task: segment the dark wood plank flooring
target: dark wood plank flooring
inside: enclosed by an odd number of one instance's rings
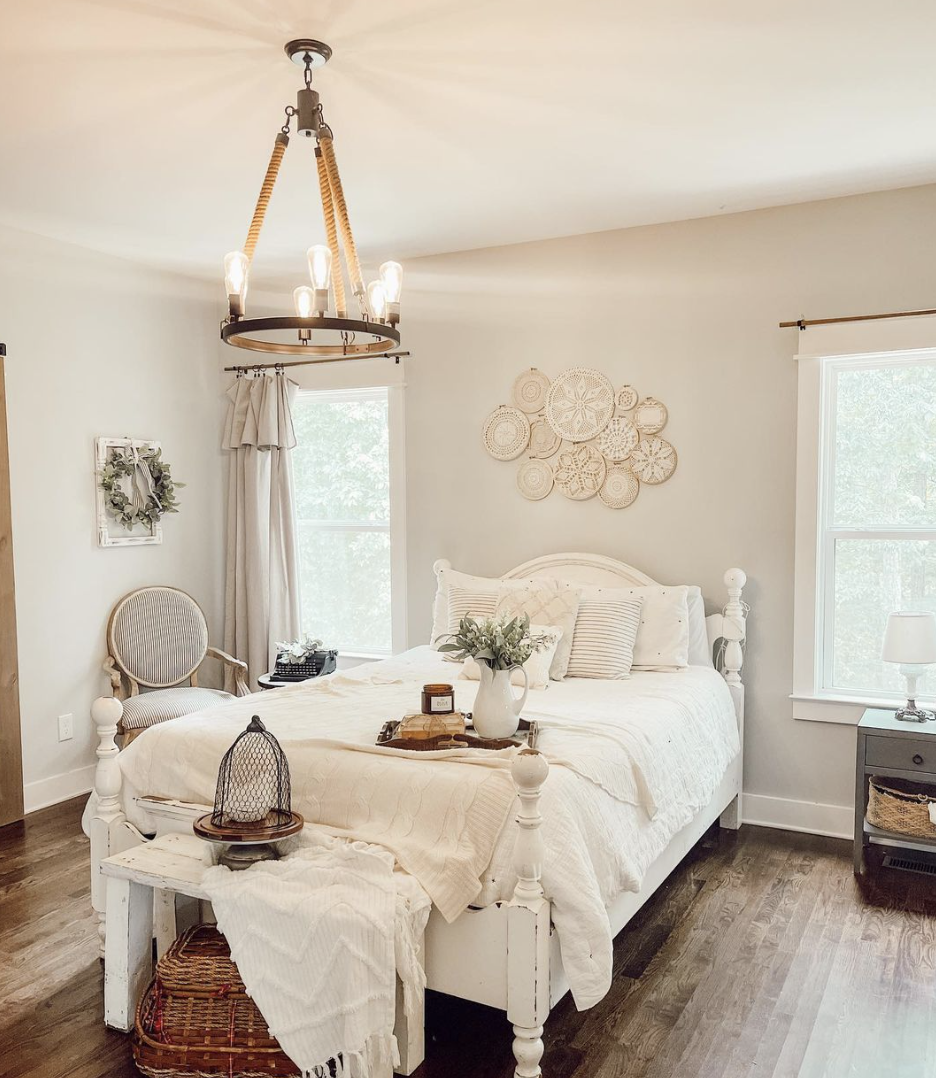
[[[712,831],[616,941],[614,984],[601,1005],[581,1014],[567,997],[551,1015],[546,1028],[544,1078],[936,1078],[936,879],[872,867],[872,882],[859,885],[852,875],[848,842],[745,826],[739,833]],[[101,1020],[102,973],[88,895],[88,845],[79,828],[80,800],[37,813],[0,831],[0,1077],[9,1078],[128,1078],[135,1073],[126,1036],[105,1030]],[[430,993],[427,1005],[427,1058],[418,1078],[507,1078],[512,1072],[509,1025],[500,1013]]]

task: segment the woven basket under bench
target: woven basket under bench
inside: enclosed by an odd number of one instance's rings
[[[930,804],[936,804],[936,787],[897,778],[881,778],[873,775],[869,780],[869,795],[867,811],[867,819],[870,824],[881,829],[913,837],[936,838],[936,827],[930,819]]]
[[[179,937],[157,964],[156,977],[137,1007],[133,1044],[133,1056],[139,1070],[150,1078],[297,1078],[300,1072],[270,1033],[262,1014],[247,994],[224,937],[211,925],[197,925]]]

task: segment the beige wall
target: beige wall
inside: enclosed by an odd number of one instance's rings
[[[94,744],[88,706],[108,685],[101,671],[106,616],[114,601],[133,587],[150,583],[173,584],[191,592],[206,608],[215,638],[219,638],[223,585],[222,502],[216,289],[24,233],[0,229],[0,338],[8,345],[7,378],[21,707],[27,808],[89,788]],[[161,440],[175,478],[184,483],[179,514],[166,519],[162,546],[100,549],[96,544],[93,446],[96,435],[125,435]],[[58,742],[57,715],[74,714],[74,739]]]
[[[410,643],[423,642],[429,633],[433,559],[444,556],[466,570],[493,575],[537,554],[566,549],[595,551],[629,561],[663,582],[700,583],[711,607],[723,601],[722,573],[735,564],[749,573],[745,597],[753,606],[745,677],[748,687],[745,789],[778,798],[846,806],[852,800],[854,729],[791,719],[791,677],[796,330],[778,330],[779,320],[933,306],[936,295],[936,187],[925,187],[729,216],[423,259],[407,264],[404,341],[413,354],[407,373],[408,546]],[[496,404],[508,401],[513,378],[528,365],[552,374],[582,363],[603,370],[617,386],[627,382],[667,403],[670,415],[666,435],[678,449],[679,467],[668,484],[642,490],[634,506],[615,513],[598,502],[570,503],[556,492],[540,503],[527,502],[515,488],[515,465],[494,461],[480,447],[481,421]]]

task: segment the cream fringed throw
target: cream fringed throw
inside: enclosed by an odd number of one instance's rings
[[[399,1058],[393,1032],[395,1013],[395,980],[398,970],[404,985],[404,1003],[408,1014],[415,1014],[426,981],[417,954],[431,901],[411,876],[394,870],[394,858],[388,851],[359,842],[347,842],[312,832],[303,836],[303,846],[282,860],[262,862],[241,873],[219,866],[207,870],[203,883],[247,990],[284,1050],[308,1078],[389,1078]]]

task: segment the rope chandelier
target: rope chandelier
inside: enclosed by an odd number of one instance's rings
[[[286,120],[277,136],[242,250],[229,252],[223,261],[229,315],[221,324],[221,338],[229,345],[261,352],[304,357],[307,361],[320,362],[386,355],[400,344],[399,321],[402,267],[394,260],[382,263],[378,279],[365,287],[334,151],[332,128],[325,122],[318,92],[311,88],[313,69],[324,65],[332,55],[330,46],[312,39],[297,39],[284,46],[289,58],[304,69],[304,87],[298,91],[296,106],[286,106]],[[307,259],[311,285],[300,285],[293,292],[295,315],[247,318],[245,305],[251,264],[275,182],[289,141],[290,125],[295,118],[297,133],[316,140],[315,153],[326,240],[307,249]],[[345,270],[355,311],[349,315]]]

